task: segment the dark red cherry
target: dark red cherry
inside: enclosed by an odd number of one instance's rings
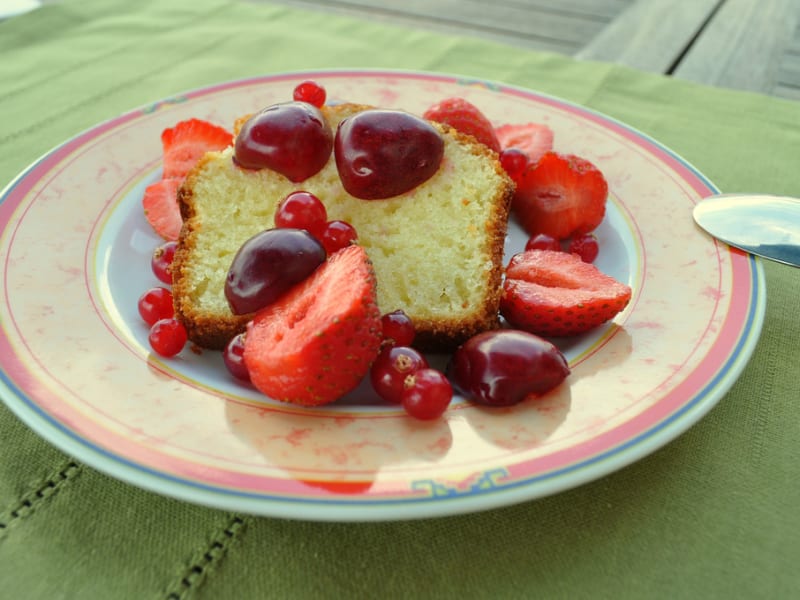
[[[326,253],[320,242],[305,230],[286,228],[276,228],[260,232],[245,242],[234,257],[226,278],[225,287],[225,295],[232,312],[240,315],[254,312],[274,301],[293,286],[308,277],[326,258]]]
[[[258,169],[269,168],[282,174],[293,182],[300,182],[320,171],[328,161],[333,147],[333,131],[321,111],[317,107],[305,102],[296,101],[276,104],[264,109],[246,121],[236,138],[234,149],[234,160],[237,165],[249,169]]]
[[[531,395],[540,396],[561,384],[570,372],[566,357],[551,343],[533,334],[516,330],[496,330],[479,334],[470,339],[456,350],[449,366],[448,373],[455,385],[464,395],[484,404],[499,406],[513,405]]]
[[[425,120],[412,114],[397,110],[369,109],[347,118],[339,124],[334,141],[334,155],[340,178],[345,189],[355,197],[368,200],[388,198],[407,192],[429,179],[439,168],[444,152],[444,142],[438,130]]]

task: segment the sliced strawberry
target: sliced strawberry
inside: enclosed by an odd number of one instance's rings
[[[630,287],[603,273],[594,265],[583,261],[578,255],[548,250],[528,250],[513,256],[507,268],[500,308],[502,316],[513,326],[535,334],[547,336],[569,336],[583,333],[608,321],[625,308],[630,300],[632,291]]]
[[[376,284],[373,269],[365,251],[360,246],[351,245],[335,253],[309,277],[276,301],[258,312],[248,327],[245,339],[244,360],[256,388],[273,399],[302,405],[315,406],[332,402],[358,385],[379,353],[382,338],[381,315],[376,303]]]
[[[526,124],[506,124],[494,129],[502,150],[516,148],[526,153],[529,158],[529,163],[533,164],[539,160],[544,153],[553,150],[554,134],[548,125],[536,123],[528,123]]]
[[[163,179],[150,185],[146,189],[142,200],[145,217],[158,235],[168,241],[177,241],[182,225],[182,221],[177,201],[177,192],[182,182],[182,178],[173,178],[171,179]]]
[[[560,240],[590,232],[598,226],[604,217],[608,188],[606,180],[600,170],[587,160],[577,156],[546,152],[536,163],[528,166],[518,180],[512,208],[521,224],[530,236],[543,233]]]
[[[232,134],[225,129],[203,120],[197,119],[190,119],[177,123],[174,127],[163,130],[161,137],[163,150],[163,179],[183,178],[202,156],[208,151],[221,150],[231,145],[233,140]]]
[[[496,152],[500,152],[501,147],[496,135],[495,130],[488,118],[474,105],[464,99],[456,97],[452,97],[443,100],[429,108],[422,116],[426,119],[449,125],[459,131],[472,136],[485,145]]]
[[[162,180],[149,186],[145,191],[143,203],[146,218],[156,232],[166,240],[177,240],[182,224],[177,199],[177,191],[188,172],[207,151],[224,149],[232,143],[232,135],[228,131],[209,122],[198,119],[190,119],[177,123],[174,127],[163,130],[161,137],[163,152],[163,171]]]

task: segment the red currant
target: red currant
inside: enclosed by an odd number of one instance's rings
[[[373,388],[380,397],[386,401],[399,404],[401,402],[405,379],[420,369],[429,367],[427,361],[417,350],[410,347],[402,346],[388,346],[382,350],[371,367],[370,378]]]
[[[384,339],[393,345],[400,346],[410,346],[415,338],[415,328],[413,322],[403,310],[397,310],[383,315],[381,319],[383,335]]]
[[[152,325],[161,319],[170,318],[174,315],[173,300],[172,293],[168,289],[161,287],[154,287],[145,292],[138,300],[138,310],[141,317],[148,325]]]
[[[327,223],[326,227],[321,236],[320,240],[328,255],[330,255],[337,251],[350,245],[356,241],[357,237],[357,233],[354,227],[345,221],[335,220]]]
[[[512,180],[518,181],[529,162],[529,156],[523,151],[516,148],[508,148],[501,151],[499,158],[501,165]]]
[[[326,98],[326,91],[324,87],[313,81],[304,81],[296,86],[293,91],[293,99],[296,101],[301,101],[309,103],[319,108],[324,105]]]
[[[173,241],[167,241],[154,250],[151,260],[151,267],[154,274],[161,282],[172,285],[172,280],[171,267],[177,246],[177,242]]]
[[[184,347],[188,339],[187,333],[183,324],[179,321],[173,318],[168,318],[157,321],[152,327],[149,334],[149,341],[152,348],[156,353],[164,357],[171,357],[179,353]]]
[[[534,250],[532,249],[559,251],[561,250],[560,242],[556,239],[544,233],[533,235],[526,243],[525,250]]]
[[[584,234],[573,238],[569,243],[568,250],[571,253],[578,254],[584,262],[593,263],[599,254],[599,244],[596,237],[592,234]]]
[[[410,415],[420,420],[429,420],[437,418],[445,412],[451,401],[453,394],[452,387],[445,375],[436,369],[424,368],[407,377],[404,386],[401,399],[404,410]]]
[[[282,200],[278,207],[274,218],[275,226],[281,228],[289,228],[304,229],[317,238],[321,238],[327,226],[327,212],[325,206],[314,194],[304,191],[295,191]]]
[[[233,337],[226,346],[223,352],[223,360],[227,369],[234,377],[243,381],[250,381],[250,375],[243,358],[244,352],[244,334],[242,333]]]

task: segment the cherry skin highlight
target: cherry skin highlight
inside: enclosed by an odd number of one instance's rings
[[[320,242],[304,229],[277,228],[263,231],[247,240],[235,255],[227,274],[224,291],[232,312],[238,315],[252,313],[274,301],[293,286],[308,277],[326,258],[326,253]]]
[[[333,147],[333,131],[321,111],[310,103],[294,101],[276,104],[266,108],[246,121],[236,138],[234,148],[234,162],[241,167],[255,170],[268,168],[282,174],[293,182],[300,182],[320,171],[328,161]]]
[[[438,130],[427,121],[409,113],[395,110],[369,109],[347,118],[339,124],[334,141],[334,156],[341,181],[346,191],[357,198],[368,200],[389,198],[409,191],[426,181],[437,172],[444,154],[444,141]]]
[[[479,334],[470,339],[457,349],[449,366],[448,373],[455,385],[463,394],[480,403],[495,406],[506,406],[515,404],[531,396],[540,396],[560,385],[571,372],[565,357],[552,343],[533,334],[516,330],[495,330]]]

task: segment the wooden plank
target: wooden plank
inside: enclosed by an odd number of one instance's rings
[[[794,30],[794,35],[788,46],[786,51],[780,59],[777,76],[777,82],[775,86],[771,91],[773,95],[795,100],[800,100],[800,25]]]
[[[491,2],[487,0],[462,0],[464,1],[475,2],[490,6],[499,5],[512,5],[523,6],[535,11],[583,15],[596,17],[606,22],[610,22],[623,10],[635,0],[560,0],[556,1],[550,0],[495,0]]]
[[[474,2],[467,0],[406,0],[401,4],[390,4],[376,0],[343,0],[342,4],[411,17],[424,21],[432,20],[438,22],[458,24],[468,28],[507,32],[512,35],[523,36],[528,35],[567,42],[582,43],[588,35],[594,35],[606,23],[590,15],[572,14],[535,10],[525,5],[494,2]]]
[[[800,0],[727,0],[703,31],[674,72],[676,77],[718,86],[768,93],[772,93],[778,83],[781,62],[796,31],[800,14]]]
[[[555,4],[556,8],[545,10],[541,7],[547,5],[541,0],[497,0],[493,3],[476,0],[408,0],[404,2],[388,3],[377,0],[278,0],[282,3],[303,8],[320,10],[374,19],[397,24],[466,35],[473,35],[523,47],[572,54],[588,39],[595,36],[607,23],[609,11],[628,0],[600,0],[593,10],[591,0],[570,0],[569,8]]]
[[[787,86],[779,83],[772,89],[771,95],[787,99],[800,101],[800,88],[793,86]]]
[[[581,50],[575,54],[575,58],[615,62],[639,69],[663,73],[668,73],[690,45],[697,34],[716,9],[721,0],[638,0],[624,11],[598,35]]]
[[[792,85],[800,88],[800,51],[796,51],[790,48],[780,58],[778,66],[777,81],[779,84]],[[797,36],[800,37],[800,30],[797,30]]]

